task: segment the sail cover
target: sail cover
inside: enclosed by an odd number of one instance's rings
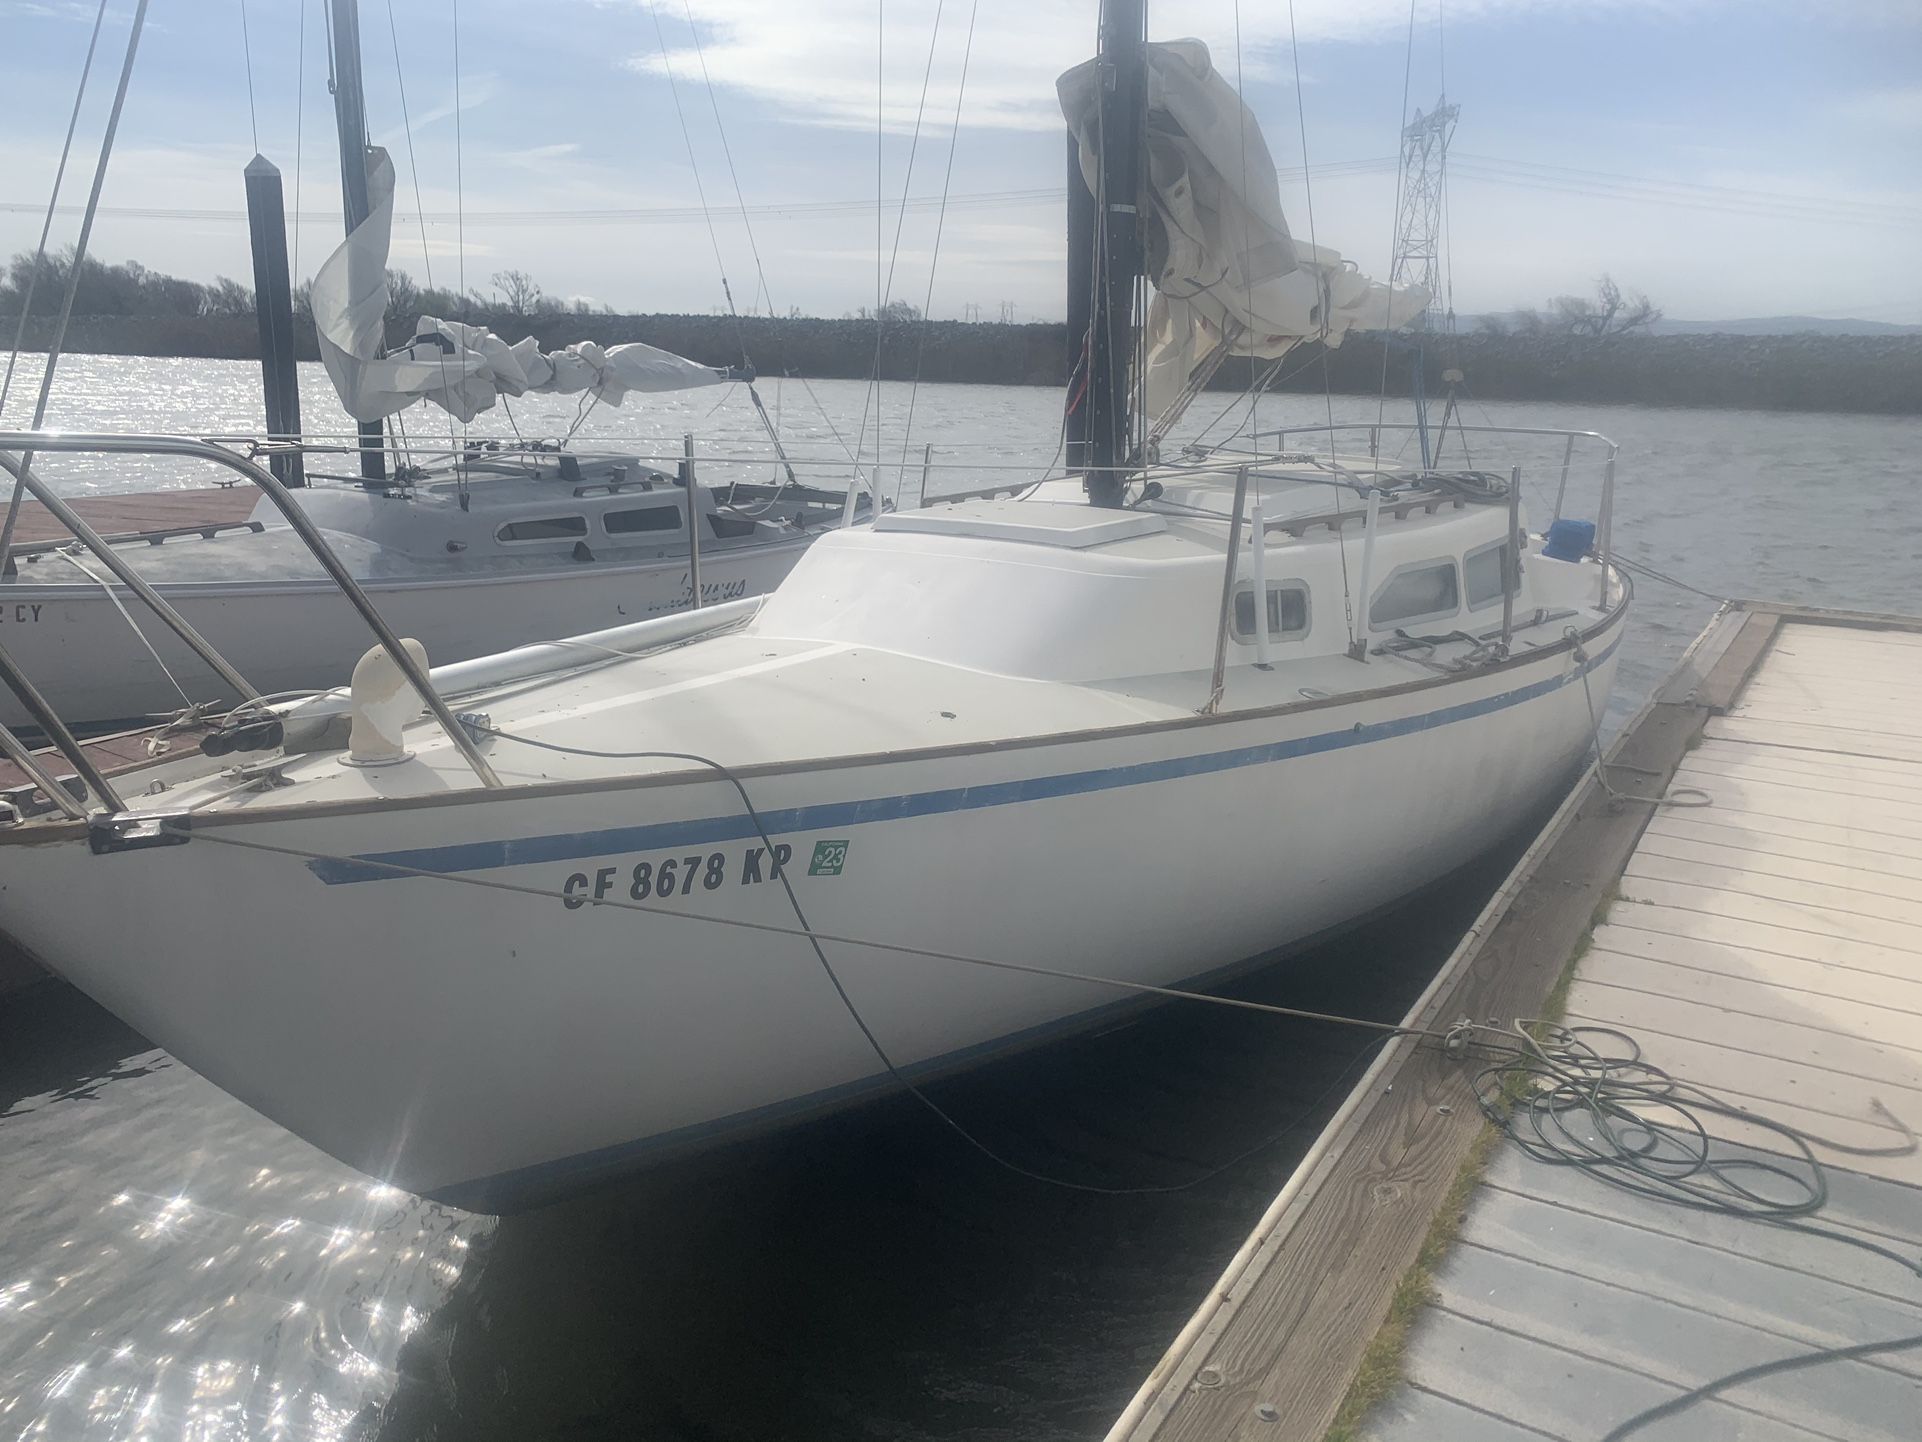
[[[384,351],[384,326],[389,297],[386,274],[394,206],[394,168],[385,150],[375,147],[368,156],[369,215],[317,271],[312,285],[312,304],[322,360],[347,412],[361,422],[381,419],[425,398],[467,422],[505,395],[515,397],[531,392],[592,395],[616,406],[631,392],[657,392],[720,384],[731,375],[640,342],[605,347],[586,341],[544,353],[531,337],[511,345],[483,327],[424,316],[416,323],[414,339],[403,349]]]
[[[1187,399],[1191,378],[1225,346],[1227,353],[1275,360],[1305,339],[1336,346],[1349,329],[1387,330],[1406,325],[1420,315],[1432,297],[1420,286],[1393,288],[1364,277],[1336,251],[1293,239],[1281,208],[1276,167],[1252,112],[1213,66],[1205,43],[1189,39],[1147,45],[1148,107],[1143,206],[1145,269],[1154,286],[1146,327],[1146,405],[1156,418]],[[1077,140],[1083,176],[1091,192],[1099,195],[1098,61],[1089,61],[1060,76],[1057,86],[1063,112]]]

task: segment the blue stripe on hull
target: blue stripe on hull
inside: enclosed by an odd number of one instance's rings
[[[1496,695],[1408,717],[1227,751],[1005,782],[760,812],[768,834],[839,830],[872,823],[1003,806],[1121,788],[1260,765],[1412,735],[1496,712],[1550,694],[1605,663],[1619,645],[1619,637],[1577,670]],[[351,859],[318,859],[306,863],[328,885],[403,879],[377,863],[445,873],[458,873],[700,845],[757,836],[753,821],[744,813],[671,822],[363,854]]]

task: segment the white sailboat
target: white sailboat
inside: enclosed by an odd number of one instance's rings
[[[765,593],[783,577],[822,530],[841,525],[845,496],[801,483],[747,482],[714,488],[629,455],[511,446],[472,449],[425,466],[400,484],[317,483],[295,493],[300,506],[393,626],[447,662],[683,610],[693,604],[696,569],[704,604]],[[223,528],[114,537],[114,556],[157,590],[264,695],[323,689],[345,675],[368,641],[364,625],[279,512],[264,500],[244,523]],[[13,547],[14,573],[0,580],[9,647],[69,724],[86,725],[235,703],[242,694],[150,615],[139,597],[85,546],[45,542]],[[0,722],[19,727],[32,720],[17,699],[0,696]],[[0,454],[0,472],[18,463]]]
[[[386,151],[359,140],[342,156],[350,233],[316,273],[311,300],[321,355],[345,411],[361,426],[361,476],[308,476],[300,504],[393,625],[448,662],[689,607],[697,579],[705,602],[765,593],[819,532],[843,522],[847,493],[802,484],[769,426],[775,482],[743,481],[737,466],[720,493],[701,483],[691,459],[670,469],[633,454],[569,449],[564,443],[459,440],[403,447],[386,440],[382,423],[407,409],[431,403],[464,424],[502,400],[532,393],[578,396],[584,408],[695,388],[753,383],[751,370],[707,366],[643,343],[542,350],[531,338],[510,345],[481,327],[423,315],[409,344],[389,352],[384,340],[395,173]],[[159,592],[265,693],[310,690],[336,682],[365,646],[365,629],[276,511],[264,502],[246,522],[115,536],[115,555]],[[130,585],[72,543],[0,544],[0,614],[11,620],[10,646],[69,723],[88,725],[240,701],[237,689],[147,615]],[[357,28],[344,22],[333,30],[343,137],[362,137]],[[18,727],[30,719],[13,697],[0,697],[0,721]],[[257,156],[248,180],[262,167],[277,191],[278,173]],[[22,461],[0,455],[0,468],[20,478]]]
[[[1138,202],[1149,214],[1151,274],[1180,293],[1153,232],[1174,214],[1141,163],[1141,136],[1184,161],[1185,185],[1233,189],[1256,169],[1211,159],[1254,126],[1196,46],[1143,47],[1138,3],[1104,5],[1101,85],[1063,78],[1069,120],[1088,95],[1106,148],[1087,157],[1081,235],[1096,259],[1073,475],[1029,495],[898,512],[823,536],[772,594],[588,637],[593,652],[542,646],[419,675],[417,653],[389,638],[359,665],[351,694],[237,716],[224,755],[160,759],[0,827],[0,926],[45,962],[235,1095],[347,1162],[415,1191],[493,1209],[693,1144],[778,1124],[1109,1016],[1139,986],[1196,983],[1370,912],[1457,868],[1565,784],[1593,743],[1630,597],[1605,554],[1523,533],[1513,480],[1282,446],[1157,464],[1140,456],[1129,410]],[[1267,260],[1205,232],[1193,263],[1243,268],[1240,302],[1161,331],[1267,354],[1336,329],[1335,264],[1286,245],[1270,168],[1241,206]],[[1401,317],[1397,294],[1345,282],[1350,307]]]

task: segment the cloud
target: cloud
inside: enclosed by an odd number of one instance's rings
[[[405,143],[410,133],[416,137],[437,124],[454,116],[457,110],[462,113],[471,112],[488,104],[501,92],[501,76],[494,71],[463,76],[459,102],[457,107],[451,82],[441,98],[423,110],[405,117],[402,122],[374,136],[374,142],[390,149]]]
[[[1836,113],[1844,119],[1884,128],[1907,130],[1922,130],[1922,86],[1899,89],[1889,89],[1869,92],[1848,98],[1836,107]]]
[[[805,7],[769,7],[760,0],[690,0],[699,34],[698,51],[683,14],[669,8],[657,11],[669,49],[665,60],[658,49],[636,54],[627,63],[646,74],[671,70],[683,88],[701,85],[702,65],[716,87],[741,91],[772,103],[790,118],[838,128],[872,130],[876,122],[876,72],[885,75],[884,123],[897,133],[913,127],[927,76],[927,115],[922,128],[945,130],[954,112],[968,30],[969,0],[895,0],[881,33],[872,0],[819,0]],[[979,11],[969,63],[963,125],[1007,129],[1055,129],[1061,121],[1053,99],[1056,76],[1092,53],[1092,8],[1042,3],[1023,6],[988,5]],[[1272,6],[1252,7],[1242,17],[1240,68],[1247,81],[1273,74],[1286,62],[1287,12]],[[1156,38],[1197,35],[1213,44],[1218,64],[1231,71],[1235,65],[1233,0],[1196,0],[1154,27]],[[1340,28],[1355,34],[1368,21],[1407,11],[1394,0],[1359,0],[1348,6],[1310,0],[1302,8],[1317,24],[1339,16]]]
[[[96,7],[79,0],[8,0],[0,6],[0,14],[28,19],[57,19],[91,23],[96,15]]]
[[[770,5],[764,0],[687,0],[687,8],[652,0],[668,54],[655,47],[629,57],[628,66],[651,75],[670,69],[683,89],[701,84],[702,63],[715,87],[743,92],[774,104],[789,118],[831,127],[872,130],[876,123],[876,67],[885,75],[884,124],[897,133],[913,127],[925,72],[929,74],[927,110],[940,130],[953,114],[972,0],[893,0],[878,60],[875,0],[814,0],[808,5]],[[1094,6],[1062,3],[992,4],[978,11],[962,123],[970,127],[1053,130],[1061,124],[1053,85],[1059,73],[1089,57],[1094,47]],[[1179,7],[1150,7],[1151,39],[1196,37],[1207,41],[1222,72],[1248,81],[1291,76],[1290,7],[1275,4],[1238,6],[1234,0],[1191,0]],[[1292,17],[1301,42],[1396,40],[1407,32],[1408,0],[1297,0]],[[1450,0],[1446,11],[1451,25],[1552,8],[1674,9],[1679,0]],[[1425,0],[1416,15],[1423,43],[1432,34],[1436,0]],[[938,11],[941,22],[930,71],[928,57]],[[698,51],[686,20],[690,12],[699,31]]]

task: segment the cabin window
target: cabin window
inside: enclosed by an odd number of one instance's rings
[[[1269,639],[1296,639],[1306,634],[1309,626],[1309,600],[1307,586],[1296,583],[1282,583],[1268,586],[1266,592],[1266,628]],[[1252,642],[1256,633],[1256,598],[1252,585],[1246,585],[1235,594],[1232,634],[1238,641]]]
[[[663,505],[608,512],[604,514],[603,521],[606,531],[611,535],[679,530],[682,526],[680,505],[671,502]]]
[[[1455,563],[1451,560],[1418,563],[1397,569],[1375,592],[1369,609],[1369,625],[1374,628],[1385,628],[1413,621],[1437,619],[1453,615],[1459,608],[1459,588]]]
[[[531,518],[505,523],[496,530],[497,541],[505,543],[557,540],[570,540],[585,537],[587,533],[587,522],[583,515]]]
[[[1507,556],[1508,542],[1497,542],[1469,552],[1464,561],[1464,579],[1469,608],[1476,609],[1500,600],[1504,589],[1504,571],[1506,575],[1506,589],[1511,593],[1519,590],[1519,573]]]

